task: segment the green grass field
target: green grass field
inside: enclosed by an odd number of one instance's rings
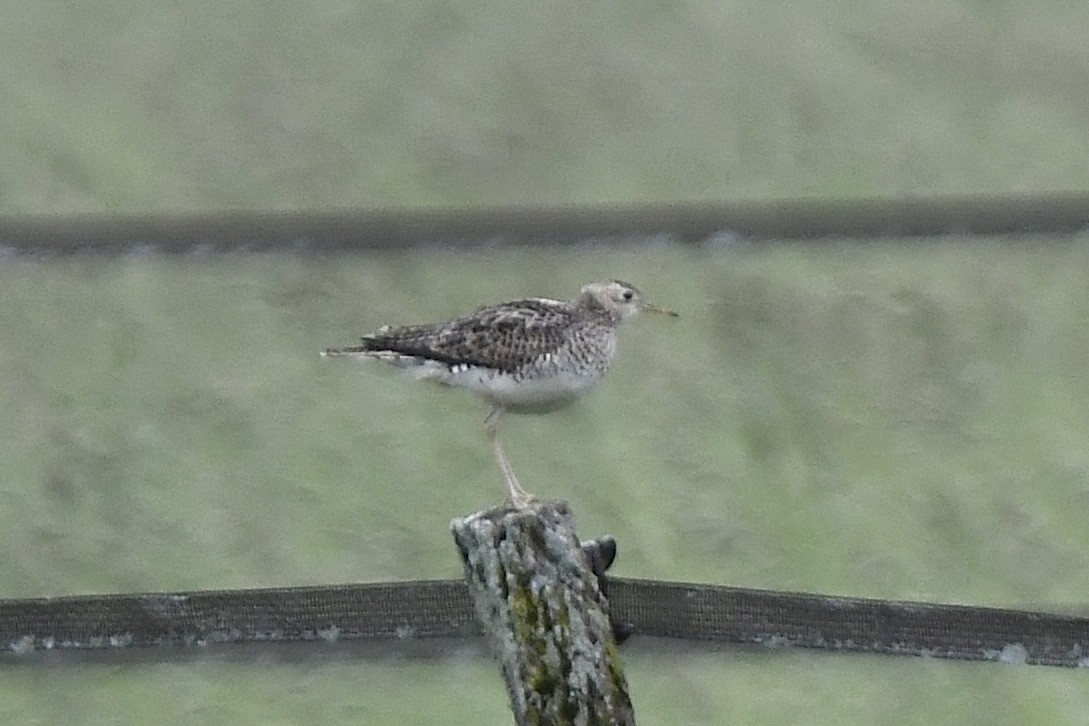
[[[584,536],[612,533],[621,545],[617,574],[844,594],[1085,611],[1087,602],[1089,475],[1089,248],[1085,235],[1067,240],[945,240],[685,248],[664,243],[366,256],[0,257],[0,596],[239,587],[458,576],[448,520],[497,502],[503,490],[480,428],[484,409],[471,398],[405,381],[386,369],[320,360],[316,353],[382,323],[424,321],[517,295],[570,295],[592,278],[628,278],[683,318],[635,320],[610,380],[580,405],[546,417],[511,419],[503,437],[521,480],[539,495],[570,499]],[[1089,190],[1089,6],[1067,2],[651,2],[612,6],[567,2],[325,2],[286,7],[229,1],[57,3],[0,1],[0,214],[155,213],[249,209],[691,201]],[[374,724],[510,722],[499,673],[487,660],[230,662],[215,656],[157,663],[3,667],[0,721],[13,723]],[[1086,673],[905,659],[730,650],[719,654],[628,652],[628,674],[641,723],[1083,724],[1089,708]]]
[[[1089,6],[1060,0],[1019,3],[956,0],[778,3],[747,0],[589,6],[568,0],[498,3],[473,0],[458,3],[330,0],[285,8],[232,0],[186,0],[168,5],[112,0],[77,9],[56,2],[0,1],[0,86],[5,98],[0,127],[0,211],[26,213],[182,211],[530,203],[646,202],[1088,189],[1089,185]]]
[[[481,430],[483,406],[466,395],[409,381],[382,367],[319,359],[317,351],[382,323],[426,320],[521,294],[570,295],[585,281],[615,275],[637,281],[653,300],[681,311],[680,319],[639,318],[625,331],[619,364],[601,389],[565,412],[509,420],[505,440],[522,482],[541,495],[570,499],[585,537],[610,532],[621,544],[616,574],[856,595],[1084,611],[1089,534],[1083,524],[1089,490],[1088,279],[1085,240],[947,241],[696,249],[673,246],[359,256],[85,257],[4,263],[0,283],[10,301],[0,319],[0,430],[5,470],[0,589],[6,597],[90,592],[258,586],[458,576],[448,520],[499,501],[503,490]],[[209,658],[197,662],[9,669],[0,686],[0,714],[22,722],[145,722],[155,713],[194,723],[504,723],[507,709],[498,673],[488,661],[240,663]],[[1084,672],[786,652],[727,651],[717,655],[635,654],[627,660],[636,709],[644,723],[795,723],[1078,722],[1089,706]]]

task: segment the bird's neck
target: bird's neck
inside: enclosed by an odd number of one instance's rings
[[[604,306],[593,295],[585,293],[575,300],[575,306],[584,310],[592,316],[599,319],[604,323],[613,326],[618,325],[621,321],[621,317],[617,311],[609,309]]]

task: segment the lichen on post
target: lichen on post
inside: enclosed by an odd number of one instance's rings
[[[463,561],[476,611],[492,649],[500,664],[518,724],[634,724],[634,714],[607,611],[607,603],[575,533],[573,514],[565,502],[536,502],[522,509],[497,508],[454,520],[451,527]]]

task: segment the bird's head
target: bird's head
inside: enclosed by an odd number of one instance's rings
[[[652,305],[645,301],[641,293],[634,285],[618,280],[590,283],[582,288],[580,295],[585,301],[603,309],[612,316],[620,320],[624,320],[642,312],[651,312],[676,317],[678,313]]]

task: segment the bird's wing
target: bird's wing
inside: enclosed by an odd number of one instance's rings
[[[511,372],[557,350],[562,344],[571,321],[569,311],[564,303],[549,300],[529,299],[479,309],[473,313],[447,322],[428,325],[383,328],[375,334],[364,336],[361,347],[369,352],[389,352],[432,360],[450,365],[470,365],[483,366]]]

